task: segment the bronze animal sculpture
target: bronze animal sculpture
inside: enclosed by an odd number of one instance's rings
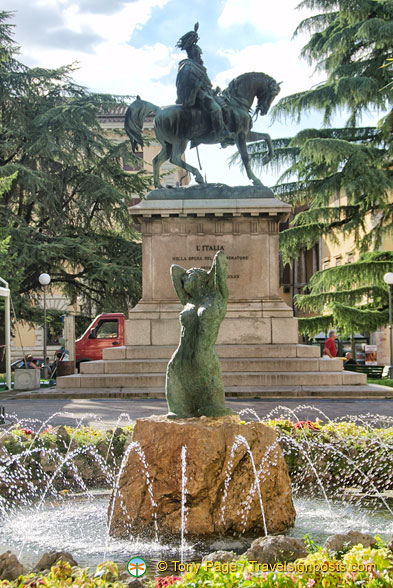
[[[194,175],[196,182],[203,184],[204,180],[198,169],[185,162],[182,157],[190,140],[200,144],[223,144],[223,137],[217,138],[211,124],[210,116],[197,107],[188,108],[181,105],[173,105],[162,108],[143,100],[136,100],[127,109],[125,120],[125,129],[131,141],[133,150],[137,151],[139,146],[143,147],[142,127],[145,116],[156,113],[154,125],[156,137],[161,145],[161,150],[153,159],[154,187],[162,187],[159,176],[161,165],[168,160]],[[273,146],[270,136],[266,133],[251,132],[252,118],[249,111],[256,96],[258,103],[254,114],[266,115],[275,96],[279,93],[280,87],[274,79],[263,73],[252,72],[243,74],[232,80],[227,89],[222,92],[221,97],[225,104],[223,108],[224,120],[232,135],[224,145],[236,143],[249,179],[256,185],[263,185],[251,169],[246,143],[263,140],[267,142],[268,152],[262,163],[267,164],[273,156]]]

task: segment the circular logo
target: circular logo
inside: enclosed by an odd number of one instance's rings
[[[141,558],[139,557],[134,557],[129,560],[129,561],[127,565],[127,570],[129,574],[133,577],[138,578],[142,577],[146,572],[147,570],[147,565],[145,561]]]

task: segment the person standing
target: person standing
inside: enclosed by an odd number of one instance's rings
[[[324,348],[323,352],[325,357],[332,359],[336,358],[337,354],[337,349],[335,343],[336,338],[337,340],[337,335],[335,331],[331,330],[328,334],[328,338],[325,342]]]

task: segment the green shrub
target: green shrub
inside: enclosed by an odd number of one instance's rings
[[[321,422],[302,421],[294,423],[287,419],[281,418],[267,421],[267,425],[275,429],[287,464],[292,483],[295,489],[306,489],[316,494],[320,494],[320,485],[316,483],[318,477],[328,495],[342,498],[337,492],[343,493],[346,488],[356,488],[359,493],[368,493],[378,499],[378,493],[393,489],[393,479],[390,473],[393,460],[393,427],[375,428],[357,424],[351,421],[343,422],[329,421],[326,425]]]

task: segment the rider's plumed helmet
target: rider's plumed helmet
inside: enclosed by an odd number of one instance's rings
[[[199,23],[194,24],[194,30],[188,32],[180,38],[176,45],[176,47],[180,48],[181,50],[185,50],[190,49],[192,45],[194,45],[198,42],[199,38],[198,34],[197,33],[199,27]]]

